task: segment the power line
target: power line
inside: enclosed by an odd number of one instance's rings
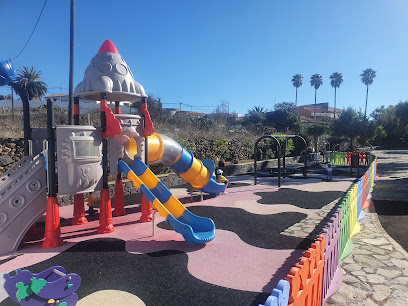
[[[68,88],[64,88],[64,87],[59,86],[57,87],[49,87],[46,89],[58,89],[62,90],[63,89],[68,90]]]
[[[44,10],[48,0],[45,0],[45,1],[39,16],[35,25],[26,43],[18,55],[12,59],[9,60],[14,60],[18,58],[22,53],[28,44],[33,35],[36,28],[38,24]]]

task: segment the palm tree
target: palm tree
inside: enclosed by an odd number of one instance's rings
[[[331,81],[331,86],[334,87],[335,91],[334,102],[334,118],[336,118],[336,89],[341,85],[343,81],[343,77],[342,73],[337,72],[333,72],[330,77]]]
[[[293,86],[296,88],[296,93],[295,108],[297,105],[297,90],[301,85],[302,87],[303,79],[303,78],[301,74],[295,74],[292,79]]]
[[[269,111],[263,107],[259,106],[254,106],[252,109],[248,110],[247,114],[249,115],[258,114],[264,114]]]
[[[368,86],[372,84],[374,79],[376,76],[376,71],[370,68],[368,68],[363,71],[360,76],[361,78],[361,80],[367,87],[366,97],[365,112],[364,114],[366,118],[366,115],[367,108],[368,92]]]
[[[16,79],[19,84],[21,88],[25,93],[29,101],[35,98],[40,98],[47,93],[47,85],[44,81],[40,81],[41,77],[41,71],[37,71],[32,67],[24,66],[18,70],[17,78]]]
[[[315,96],[314,113],[314,121],[316,121],[316,102],[317,90],[323,83],[322,76],[319,74],[316,74],[312,75],[310,80],[311,86],[315,88]]]

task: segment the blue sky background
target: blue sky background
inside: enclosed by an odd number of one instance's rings
[[[343,73],[345,80],[338,90],[337,106],[341,108],[350,106],[364,110],[366,87],[360,82],[360,73],[368,67],[377,71],[377,77],[370,88],[368,114],[381,105],[387,106],[408,99],[408,1],[404,0],[282,1],[225,1],[221,0],[159,1],[94,1],[76,0],[75,86],[79,83],[90,60],[97,52],[105,39],[111,39],[132,70],[136,80],[142,84],[147,92],[161,98],[164,104],[180,102],[196,106],[213,106],[209,108],[195,108],[211,112],[224,98],[230,102],[230,110],[243,114],[256,105],[272,110],[274,102],[295,101],[295,89],[290,80],[295,73],[304,75],[304,82],[298,93],[298,105],[314,103],[314,90],[310,85],[310,75],[320,73],[323,77],[323,85],[318,91],[318,102],[328,102],[333,106],[334,89],[330,85],[329,75],[336,71]],[[43,71],[43,79],[50,87],[49,93],[60,93],[59,87],[68,88],[69,65],[69,0],[48,0],[45,10],[31,41],[20,57],[13,62],[16,67],[27,65]],[[24,45],[35,23],[43,5],[44,0],[0,0],[0,19],[2,23],[0,50],[0,60],[16,57]],[[10,88],[0,86],[0,94],[9,94]]]

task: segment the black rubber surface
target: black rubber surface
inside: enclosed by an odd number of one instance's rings
[[[216,225],[216,228],[231,231],[235,233],[245,242],[256,247],[268,249],[308,249],[313,241],[312,240],[290,236],[280,234],[282,231],[306,218],[306,214],[295,212],[287,212],[270,215],[259,215],[250,213],[242,209],[236,208],[217,207],[205,206],[191,206],[187,209],[198,216],[211,218]],[[172,227],[164,222],[160,222],[157,226],[163,229],[172,230]]]
[[[258,192],[254,194],[263,197],[259,200],[257,202],[261,204],[291,204],[301,208],[310,209],[319,209],[337,199],[345,195],[345,193],[341,191],[326,191],[316,192],[304,191],[288,188],[281,188],[275,192]]]
[[[250,186],[250,184],[249,183],[235,182],[229,182],[228,186],[228,190],[230,188],[242,187],[246,186]]]
[[[147,305],[169,306],[194,305],[257,305],[264,302],[269,294],[265,293],[257,293],[230,289],[210,284],[197,279],[190,274],[187,269],[188,255],[183,252],[170,250],[140,255],[131,254],[125,251],[125,242],[120,239],[97,239],[79,243],[54,257],[26,268],[35,274],[54,265],[61,265],[70,273],[76,273],[81,276],[82,282],[77,293],[80,299],[94,292],[101,290],[122,290],[138,296]],[[0,305],[16,305],[11,299],[7,298]]]
[[[373,200],[378,217],[380,222],[382,226],[389,235],[396,241],[408,252],[408,202],[399,201],[377,200]]]

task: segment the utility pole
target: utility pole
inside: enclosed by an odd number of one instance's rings
[[[69,75],[69,91],[68,120],[68,124],[71,125],[73,124],[73,87],[74,65],[74,40],[75,18],[75,0],[71,0],[70,19],[70,54]]]

